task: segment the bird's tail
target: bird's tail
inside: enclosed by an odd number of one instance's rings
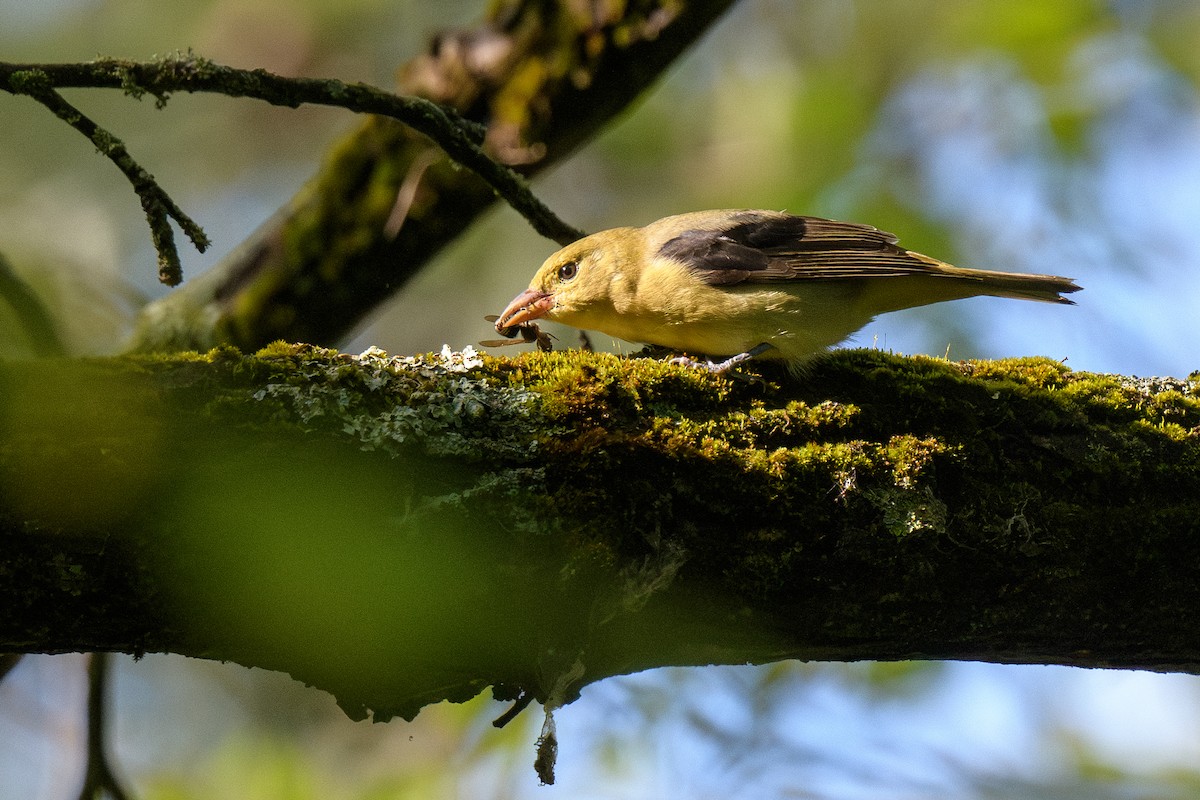
[[[975,294],[1067,304],[1075,303],[1062,295],[1082,290],[1072,279],[1054,275],[1014,273],[997,271],[964,269],[942,264],[940,272],[947,277],[970,285],[974,284],[978,289]]]
[[[920,263],[920,268],[907,273],[903,279],[892,283],[885,281],[875,285],[870,301],[874,306],[874,313],[975,296],[993,296],[1074,305],[1073,301],[1063,296],[1082,289],[1071,279],[1054,275],[1018,273],[960,268],[918,253],[908,251],[905,256]]]

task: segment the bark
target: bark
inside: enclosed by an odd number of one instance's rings
[[[250,358],[231,350],[170,357],[0,363],[0,651],[167,651],[281,670],[333,693],[351,716],[413,716],[425,703],[469,698],[489,686],[503,699],[526,693],[557,706],[597,679],[663,665],[819,660],[935,658],[1200,671],[1200,590],[1200,381],[1093,375],[1040,359],[961,363],[846,350],[819,360],[799,382],[763,364],[732,378],[639,358],[572,352],[485,359],[459,354],[403,359],[276,345]]]
[[[144,310],[129,349],[143,351],[202,349],[229,343],[250,351],[277,339],[335,345],[368,313],[390,297],[495,201],[494,191],[475,175],[451,165],[429,139],[391,120],[368,116],[330,150],[318,173],[288,205],[214,269]],[[506,0],[493,5],[487,19],[474,29],[443,34],[399,72],[398,92],[435,100],[488,127],[487,144],[496,157],[531,176],[563,157],[634,100],[723,13],[733,0],[641,0],[577,5]]]

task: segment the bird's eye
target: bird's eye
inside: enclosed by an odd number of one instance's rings
[[[567,282],[573,279],[576,275],[578,270],[578,266],[577,262],[572,261],[564,264],[559,267],[557,273],[558,280],[561,282]]]

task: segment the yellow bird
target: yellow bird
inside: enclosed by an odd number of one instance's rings
[[[900,247],[893,235],[865,225],[763,210],[710,210],[667,217],[640,228],[620,227],[589,235],[559,250],[544,262],[525,291],[513,300],[495,322],[498,332],[512,336],[515,328],[542,318],[632,341],[657,345],[692,355],[729,356],[725,361],[703,365],[718,372],[750,357],[777,358],[797,365],[853,334],[879,314],[944,301],[983,295],[1073,304],[1061,295],[1081,289],[1072,280],[1056,276],[964,269]]]

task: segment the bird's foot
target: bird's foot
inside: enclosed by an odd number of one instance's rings
[[[716,362],[707,360],[699,361],[683,355],[670,358],[669,363],[678,364],[695,368],[705,369],[715,374],[725,372],[735,365],[759,355],[767,350],[772,345],[764,343],[752,348],[748,351],[733,356],[722,361]]]
[[[742,353],[720,362],[705,360],[696,360],[686,356],[677,356],[670,359],[668,363],[706,370],[715,374],[725,372],[736,364],[746,360],[751,357],[748,353]]]

